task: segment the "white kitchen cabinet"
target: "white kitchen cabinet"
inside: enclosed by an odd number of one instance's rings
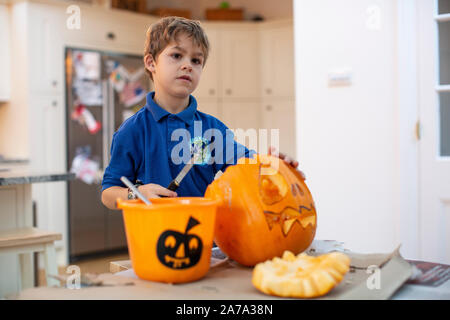
[[[64,69],[65,47],[72,47],[86,49],[103,50],[107,51],[142,55],[147,29],[157,18],[121,11],[107,11],[100,8],[91,8],[82,6],[81,10],[82,16],[80,28],[67,28],[67,21],[71,14],[66,13],[67,6],[30,2],[27,10],[28,46],[33,49],[33,54],[28,55],[30,70],[30,91],[35,94],[50,95],[64,92]]]
[[[261,97],[294,97],[294,53],[293,30],[293,25],[292,21],[263,24],[260,29],[261,61]]]
[[[296,154],[296,139],[295,116],[295,100],[291,99],[264,99],[262,106],[261,128],[268,129],[268,141],[271,142],[271,135],[270,130],[279,130],[279,144],[278,148],[280,152],[284,153],[294,158]],[[272,141],[271,145],[276,144],[276,142]]]
[[[82,8],[82,19],[80,29],[69,30],[65,28],[63,36],[66,43],[72,46],[88,49],[101,50],[124,53],[143,55],[144,45],[147,30],[151,24],[159,19],[158,17],[134,13],[129,11],[121,10],[106,10],[99,8]]]
[[[62,172],[66,171],[65,132],[65,122],[60,120],[64,118],[65,110],[64,100],[62,95],[55,95],[53,96],[37,96],[30,101],[30,111],[31,117],[35,120],[30,123],[30,129],[33,134],[30,138],[30,152],[33,156],[33,168],[38,172],[50,172],[55,171]],[[56,247],[64,247],[68,237],[67,225],[66,221],[67,217],[65,213],[67,209],[67,181],[60,181],[60,182],[36,184],[32,184],[32,191],[33,199],[36,203],[37,219],[37,227],[46,230],[50,230],[59,232],[63,235],[62,240],[56,242]]]
[[[26,55],[29,59],[30,92],[34,94],[60,94],[64,89],[64,70],[59,61],[64,61],[64,50],[61,44],[62,40],[60,33],[61,29],[65,28],[65,15],[62,15],[58,7],[41,4],[30,3],[27,11],[28,40],[27,47],[32,48],[32,54]]]
[[[0,79],[0,102],[7,102],[10,98],[10,90],[11,76],[10,63],[11,65],[10,56],[10,39],[9,16],[9,11],[6,5],[1,4],[0,7],[0,68],[1,72]]]
[[[260,75],[258,24],[252,23],[235,22],[230,23],[202,23],[210,42],[210,55],[206,64],[199,86],[193,94],[199,102],[199,110],[210,114],[218,118],[231,128],[247,129],[252,128],[257,130],[260,125],[260,102],[259,98],[260,92]]]
[[[244,129],[255,129],[257,130],[260,126],[259,102],[249,101],[228,101],[226,100],[222,102],[222,119],[225,124],[231,129],[235,129],[239,128]]]
[[[221,104],[218,99],[210,98],[196,97],[197,103],[197,109],[200,111],[213,116],[219,119],[220,120],[222,116],[221,108]]]
[[[281,150],[295,156],[294,95],[294,59],[293,26],[292,20],[273,21],[259,24],[235,23],[220,24],[208,23],[203,24],[211,44],[211,56],[205,68],[200,84],[194,95],[201,101],[217,99],[217,104],[210,103],[206,112],[217,116],[229,126],[233,128],[256,129],[264,127],[281,128],[280,144]]]
[[[239,98],[256,98],[259,96],[260,86],[259,44],[258,29],[258,24],[238,23],[218,24],[204,23],[203,26],[210,42],[210,55],[207,62],[199,85],[194,94],[199,97],[206,97],[210,98],[214,97]]]
[[[220,48],[222,57],[221,60],[221,68],[222,74],[219,76],[222,80],[221,93],[222,97],[233,98],[258,98],[260,90],[260,55],[258,31],[255,25],[248,25],[234,26],[222,29],[221,34],[221,41]]]
[[[196,98],[200,98],[217,99],[220,93],[220,75],[222,72],[220,68],[220,53],[219,30],[209,25],[203,26],[207,35],[210,45],[209,55],[202,73],[201,79],[199,84],[197,88],[193,94]]]
[[[234,130],[236,140],[249,148],[253,149],[258,148],[258,131],[260,127],[260,113],[259,111],[260,101],[231,101],[223,100],[221,107],[222,117],[221,119],[228,128]],[[242,140],[240,140],[242,136]]]

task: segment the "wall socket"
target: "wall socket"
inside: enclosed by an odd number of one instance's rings
[[[350,86],[352,83],[352,73],[351,69],[335,69],[337,70],[333,70],[328,73],[328,85],[329,87],[340,86]]]

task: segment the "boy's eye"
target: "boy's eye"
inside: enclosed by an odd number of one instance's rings
[[[173,57],[177,59],[181,57],[181,54],[177,53],[175,53],[171,55],[173,56]]]
[[[199,59],[193,59],[193,61],[192,59],[193,63],[198,64],[202,64],[202,61]]]

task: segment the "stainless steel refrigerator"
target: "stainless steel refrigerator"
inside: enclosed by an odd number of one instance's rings
[[[101,202],[101,176],[109,161],[112,135],[126,119],[145,105],[145,94],[151,89],[149,77],[144,73],[142,56],[128,55],[102,51],[73,48],[66,48],[65,52],[67,153],[67,166],[77,174],[77,179],[68,183],[68,199],[69,257],[70,263],[86,256],[116,251],[126,251],[127,244],[121,212],[107,209]]]

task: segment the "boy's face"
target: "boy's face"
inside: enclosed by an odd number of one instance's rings
[[[155,91],[163,92],[171,96],[179,98],[184,98],[190,95],[196,88],[199,82],[203,67],[204,56],[200,46],[196,46],[191,38],[184,34],[180,34],[177,42],[173,41],[168,44],[164,50],[159,53],[156,63],[150,54],[146,58],[146,67],[152,74],[155,87]]]

